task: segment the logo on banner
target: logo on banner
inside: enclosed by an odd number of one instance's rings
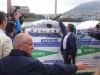
[[[59,53],[58,52],[54,52],[48,51],[38,50],[34,49],[33,51],[32,49],[32,56],[33,58],[37,58],[47,56],[55,54]]]

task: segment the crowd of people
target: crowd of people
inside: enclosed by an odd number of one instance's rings
[[[34,39],[32,40],[31,36],[30,35],[25,33],[21,33],[21,27],[19,19],[20,15],[20,14],[13,15],[15,19],[13,23],[13,21],[7,21],[7,19],[5,13],[2,11],[0,11],[0,75],[70,75],[74,74],[77,70],[84,70],[88,69],[89,65],[88,63],[84,63],[80,62],[76,64],[75,63],[75,56],[77,48],[76,43],[76,38],[73,33],[74,26],[73,24],[69,24],[66,28],[64,25],[61,21],[60,18],[57,19],[59,23],[59,25],[62,31],[63,35],[61,47],[61,51],[64,59],[64,64],[51,64],[53,65],[45,64],[41,63],[38,59],[35,59],[31,57],[31,52],[34,47],[33,43]],[[71,59],[73,59],[73,64],[71,64]],[[99,75],[98,73],[97,75]]]

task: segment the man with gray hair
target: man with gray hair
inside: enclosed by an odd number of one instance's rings
[[[0,60],[0,75],[71,75],[77,71],[78,70],[82,70],[86,69],[89,65],[86,63],[84,63],[80,62],[75,65],[71,65],[57,64],[50,65],[48,64],[44,64],[40,62],[40,61],[31,57],[31,52],[34,47],[33,44],[31,36],[25,33],[21,33],[17,35],[16,34],[15,40],[14,38],[13,45],[14,49],[12,49],[9,55],[5,57]]]

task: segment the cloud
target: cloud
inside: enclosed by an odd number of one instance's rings
[[[20,6],[29,6],[30,10],[31,13],[42,14],[54,14],[55,6],[55,0],[12,0],[12,5],[17,6],[15,5]],[[89,2],[90,1],[94,1],[92,0],[57,0],[58,4],[57,5],[57,11],[58,13],[62,13],[67,11],[82,3]],[[7,5],[7,0],[0,0],[0,10],[7,12],[6,9],[7,11],[7,7],[6,3]]]
[[[7,7],[7,0],[3,0],[1,1],[0,2],[0,11],[5,11],[6,13]]]
[[[12,5],[19,5],[23,6],[21,5],[26,6],[24,5],[29,6],[30,10],[30,12],[37,13],[42,13],[40,14],[45,13],[53,13],[54,9],[54,0],[13,0],[12,3]]]
[[[95,0],[61,0],[63,1],[57,0],[60,2],[64,3],[64,5],[78,5],[83,3],[93,1],[97,1]]]

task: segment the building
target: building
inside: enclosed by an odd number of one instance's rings
[[[17,10],[18,13],[22,13],[29,14],[30,12],[30,10],[28,6],[18,6],[21,8]],[[16,6],[11,6],[11,0],[7,0],[7,13],[11,14],[14,10]]]
[[[21,14],[22,13],[29,14],[30,12],[30,10],[28,6],[20,6],[19,5],[20,9],[17,9],[17,12]],[[16,6],[12,6],[11,11],[12,9],[12,12],[15,10]]]
[[[11,13],[11,0],[7,0],[7,13]]]

